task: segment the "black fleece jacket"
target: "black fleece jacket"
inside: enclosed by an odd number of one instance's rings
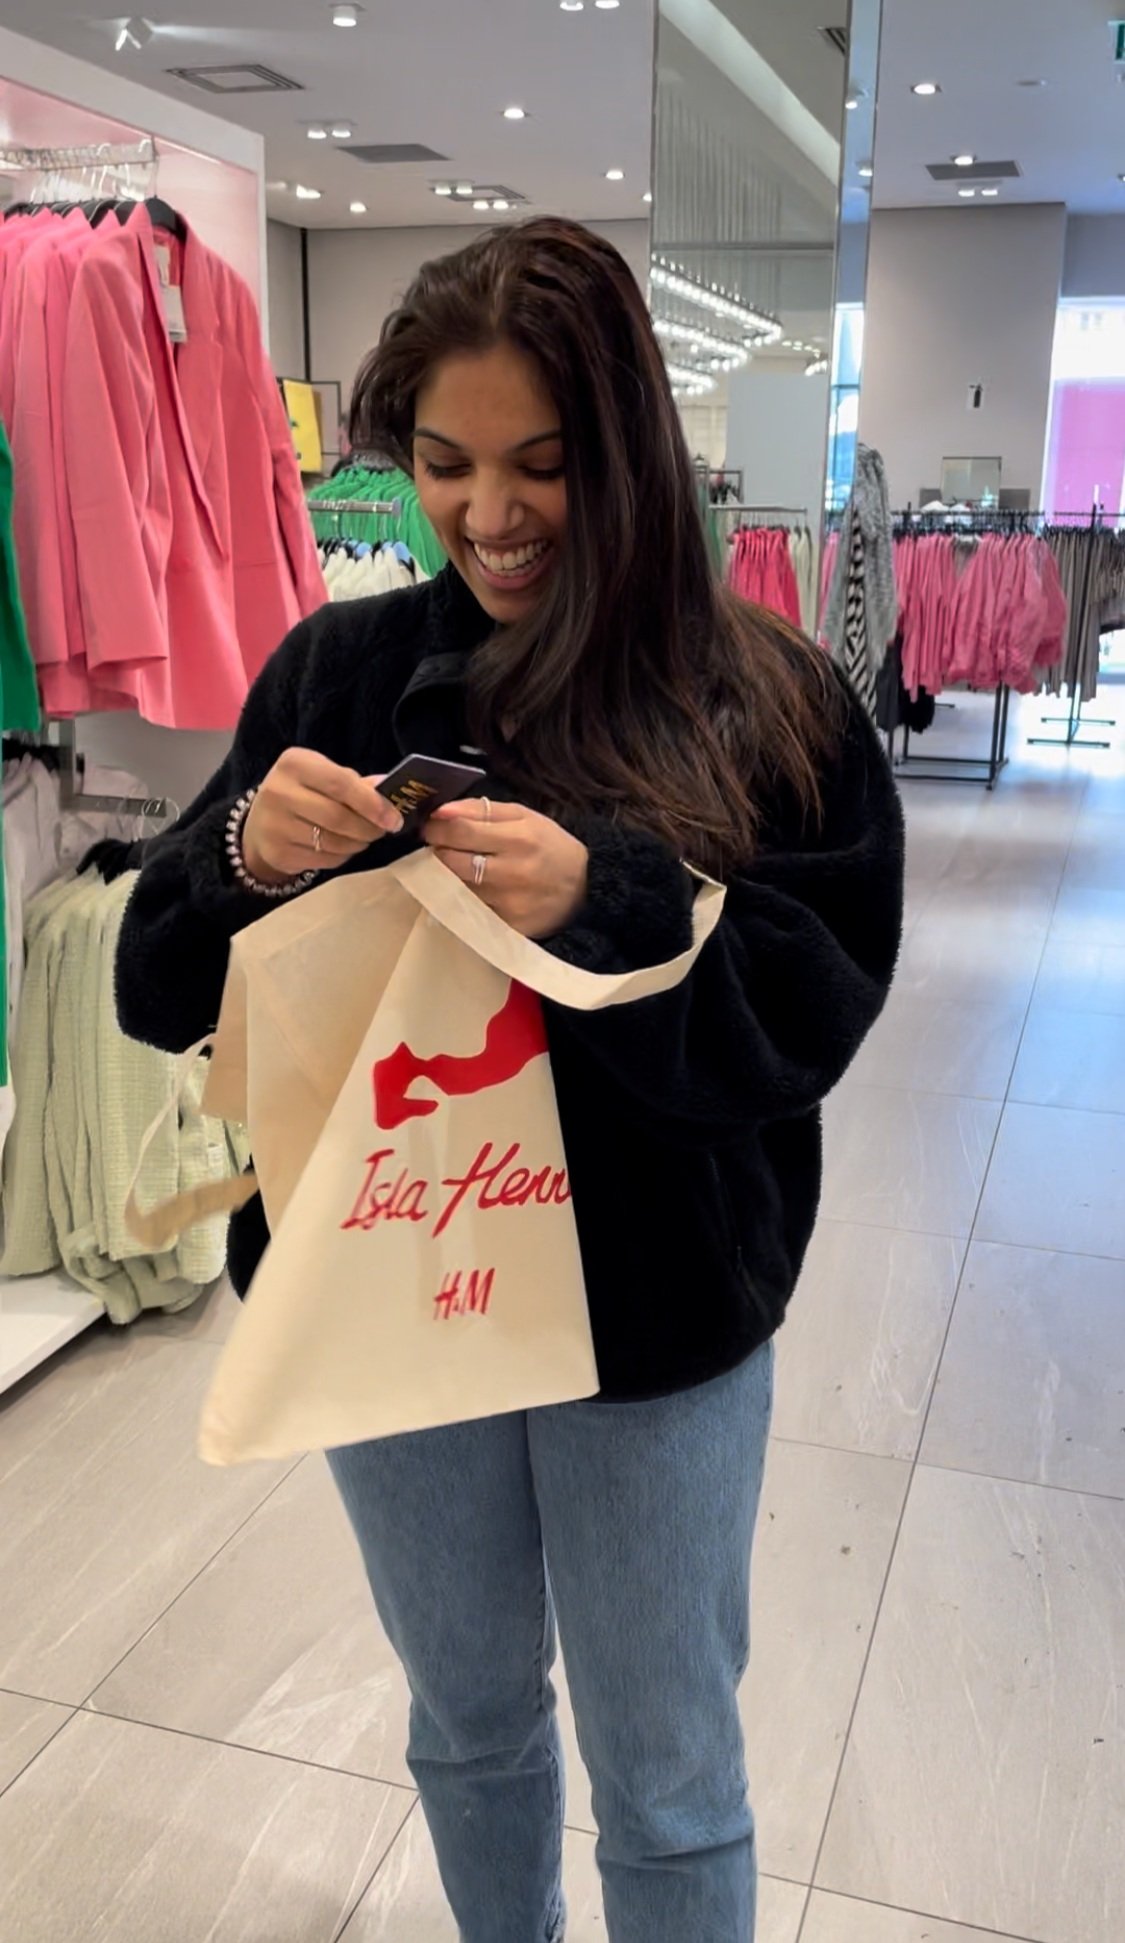
[[[549,1041],[604,1396],[636,1399],[689,1387],[733,1368],[777,1329],[797,1279],[817,1212],[821,1170],[820,1101],[839,1081],[881,1009],[892,977],[901,932],[903,824],[893,780],[871,725],[850,695],[846,731],[823,788],[826,815],[815,837],[777,813],[753,864],[730,883],[724,917],[691,976],[675,992],[593,1015],[547,1007]],[[127,1034],[171,1051],[185,1049],[216,1025],[232,936],[268,908],[231,879],[223,837],[233,802],[291,745],[313,748],[363,774],[382,773],[411,751],[457,759],[466,741],[462,687],[467,659],[491,624],[450,569],[434,583],[370,600],[326,607],[292,632],[253,687],[228,760],[177,824],[150,847],[123,925],[117,967],[118,1015]],[[692,882],[667,846],[593,814],[572,824],[591,851],[586,908],[548,947],[574,964],[602,973],[669,960],[690,943]],[[233,1220],[229,1261],[235,1286],[244,1293],[268,1237],[259,1199]],[[406,840],[383,840],[349,868],[381,868],[402,853]]]

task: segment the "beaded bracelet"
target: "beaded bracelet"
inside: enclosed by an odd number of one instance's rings
[[[251,788],[238,799],[227,821],[225,833],[225,850],[233,876],[241,888],[257,896],[272,900],[286,899],[306,890],[316,883],[320,873],[312,868],[281,884],[270,884],[254,875],[245,864],[242,840],[247,816],[257,793],[257,788]]]

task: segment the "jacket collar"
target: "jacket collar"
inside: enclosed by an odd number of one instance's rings
[[[464,760],[467,731],[464,698],[465,679],[471,654],[493,633],[495,625],[480,606],[455,568],[449,564],[427,588],[423,622],[420,631],[420,658],[394,709],[393,730],[401,754],[425,753],[452,761]]]

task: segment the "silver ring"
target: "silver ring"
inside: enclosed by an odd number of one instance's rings
[[[315,824],[312,827],[312,846],[315,853],[321,853],[323,842],[323,833],[321,825]]]
[[[477,888],[482,887],[484,883],[489,859],[486,855],[478,853],[472,857],[473,886]]]

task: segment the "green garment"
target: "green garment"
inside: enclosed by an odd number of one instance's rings
[[[409,475],[400,470],[380,472],[359,465],[348,468],[309,491],[308,502],[316,539],[321,543],[338,536],[367,542],[374,546],[393,541],[403,541],[423,571],[432,578],[444,568],[447,558],[430,523],[422,511],[415,485]],[[401,500],[400,516],[353,513],[318,513],[316,501],[321,500]]]
[[[4,429],[0,423],[0,724],[4,730],[37,731],[40,725],[38,693],[21,600],[12,529],[13,482],[12,456]],[[6,1084],[8,1076],[5,903],[0,872],[0,1084]],[[2,824],[0,820],[0,859],[2,863]]]
[[[20,597],[17,567],[12,532],[13,476],[12,458],[4,429],[0,423],[0,718],[4,730],[37,731],[40,725],[40,711],[35,674]]]
[[[194,1227],[166,1252],[154,1256],[130,1235],[124,1220],[125,1200],[144,1136],[165,1106],[176,1081],[177,1061],[125,1038],[117,1024],[113,988],[114,960],[121,919],[136,877],[128,874],[109,887],[93,874],[59,880],[33,900],[26,918],[28,959],[13,1061],[17,1114],[4,1151],[5,1244],[0,1274],[29,1276],[62,1265],[75,1281],[102,1300],[112,1321],[126,1324],[146,1308],[182,1310],[223,1273],[226,1222],[220,1217]],[[240,1171],[246,1160],[245,1142],[220,1123],[192,1115],[202,1090],[202,1070],[193,1073],[181,1115],[168,1117],[147,1155],[139,1186],[140,1203],[145,1207]]]

